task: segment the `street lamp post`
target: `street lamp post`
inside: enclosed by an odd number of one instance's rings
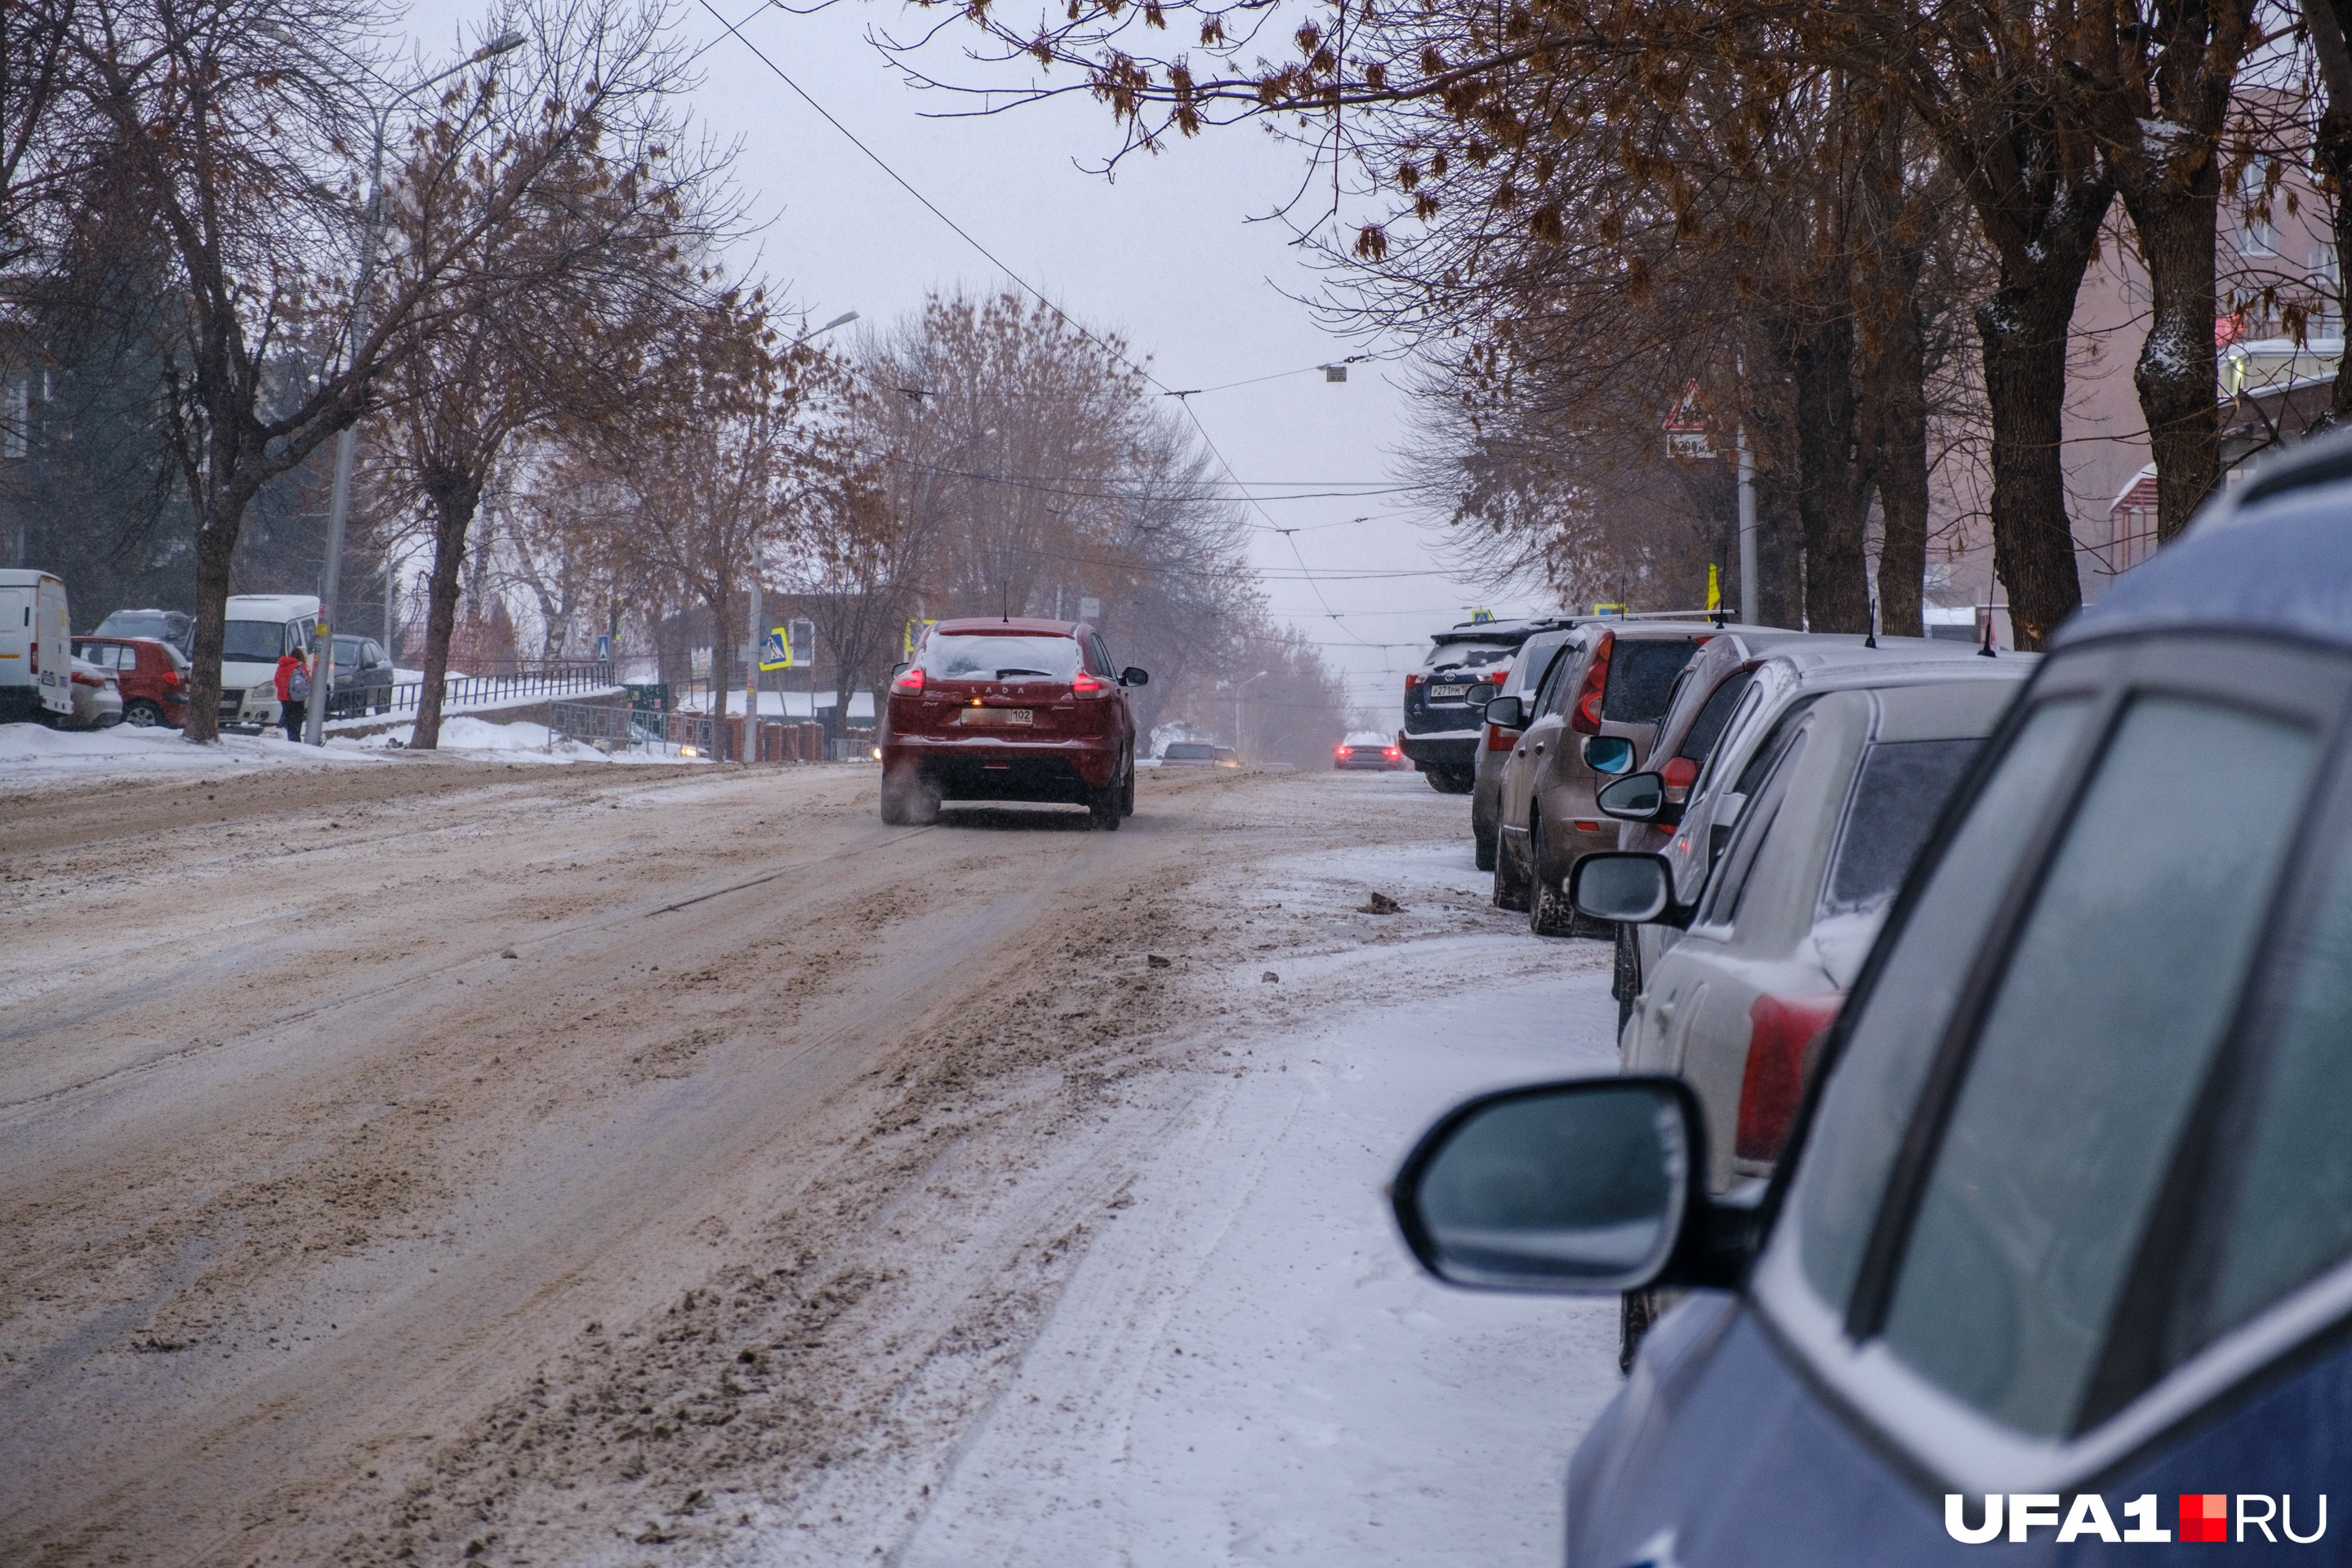
[[[514,51],[529,41],[523,34],[509,30],[490,41],[460,63],[413,84],[396,93],[377,116],[373,136],[369,192],[364,214],[350,327],[351,353],[357,358],[369,330],[369,299],[383,219],[383,166],[388,122],[393,111],[404,100],[479,63]],[[355,456],[356,421],[338,433],[332,476],[319,640],[320,649],[313,660],[313,689],[305,724],[305,742],[323,745],[325,711],[332,697],[333,669],[332,624],[339,612],[339,579]]]
[[[1263,670],[1237,683],[1234,688],[1236,706],[1236,755],[1244,751],[1244,693],[1247,686],[1258,679],[1266,679],[1271,672]]]

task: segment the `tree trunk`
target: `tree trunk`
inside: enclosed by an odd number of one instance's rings
[[[2346,195],[2352,187],[2352,58],[2347,58],[2347,30],[2352,24],[2352,0],[2305,0],[2302,6],[2326,88],[2326,104],[2319,121],[2314,145],[2315,162],[2328,182],[2332,234],[2337,263],[2336,298],[2333,302],[2339,333],[2352,334],[2342,280],[2345,267],[2352,264],[2352,203]],[[2342,355],[2333,386],[2330,414],[2338,424],[2352,418],[2352,354]]]
[[[1881,325],[1879,354],[1865,373],[1864,426],[1882,513],[1883,535],[1877,578],[1880,629],[1890,636],[1923,637],[1923,605],[1929,495],[1924,327],[1907,289],[1902,305]]]
[[[1792,477],[1786,467],[1759,468],[1755,481],[1759,621],[1764,626],[1800,629],[1804,627],[1801,522]]]
[[[215,498],[196,530],[197,576],[190,689],[183,739],[195,743],[217,740],[221,701],[226,599],[231,590],[231,565],[241,521],[242,503],[228,512],[225,498]]]
[[[1804,540],[1804,598],[1806,626],[1812,632],[1863,633],[1870,629],[1866,555],[1854,456],[1853,318],[1843,310],[1799,335],[1788,360],[1793,382],[1799,468],[1797,502]]]
[[[436,553],[429,583],[428,612],[422,691],[409,747],[418,750],[436,750],[443,716],[443,693],[460,592],[460,573],[466,554],[468,531],[480,500],[480,484],[463,475],[441,475],[426,484],[427,500],[434,511]]]
[[[2158,542],[2177,538],[2218,479],[2220,417],[2217,401],[2213,324],[2217,312],[2215,251],[2220,176],[2216,161],[2209,158],[2181,188],[2160,179],[2143,191],[2126,184],[2123,195],[2149,274],[2154,316],[2133,373],[2157,469]]]
[[[722,762],[730,759],[727,721],[733,674],[730,626],[730,596],[723,578],[715,587],[708,602],[713,620],[711,668],[712,674],[712,759]]]
[[[2021,280],[2012,280],[2005,265],[2000,288],[1976,311],[1991,423],[1991,524],[1996,574],[2008,593],[2013,637],[2019,649],[2036,650],[2082,601],[2065,490],[2062,444],[2068,326],[2084,267],[2064,268],[2053,261]]]

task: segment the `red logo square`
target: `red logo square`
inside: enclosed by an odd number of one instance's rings
[[[2185,1542],[2226,1542],[2228,1539],[2229,1509],[2227,1494],[2179,1494],[2179,1539]]]

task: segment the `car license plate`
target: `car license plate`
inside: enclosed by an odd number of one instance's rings
[[[1429,696],[1432,700],[1461,700],[1468,689],[1466,685],[1432,685],[1429,689]]]
[[[961,709],[960,723],[969,726],[1027,726],[1033,723],[1033,709],[982,708]]]

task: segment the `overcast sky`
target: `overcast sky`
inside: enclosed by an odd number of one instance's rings
[[[1237,477],[1271,497],[1293,490],[1348,489],[1358,494],[1262,502],[1250,551],[1276,612],[1314,640],[1382,726],[1394,724],[1402,676],[1427,648],[1427,635],[1485,605],[1506,616],[1538,607],[1523,597],[1493,598],[1444,574],[1408,494],[1364,494],[1398,484],[1393,455],[1407,438],[1403,368],[1392,362],[1355,364],[1346,384],[1329,384],[1314,366],[1363,348],[1325,333],[1289,295],[1311,294],[1318,281],[1278,222],[1261,222],[1299,183],[1298,157],[1253,127],[1228,129],[1122,166],[1114,181],[1087,171],[1118,143],[1108,111],[1083,96],[986,119],[924,118],[963,106],[947,94],[913,89],[866,42],[866,30],[900,22],[899,6],[844,0],[813,16],[714,0],[747,38],[903,177],[1025,280],[1087,325],[1120,330],[1166,386],[1199,389],[1297,370],[1308,373],[1193,397],[1192,410]],[[684,0],[679,33],[704,52],[692,111],[715,139],[740,144],[737,175],[760,220],[759,267],[814,324],[851,310],[877,323],[916,309],[930,287],[992,287],[1002,277],[992,265],[874,165],[694,0]],[[429,60],[451,58],[475,6],[428,0],[412,13],[412,32]]]

